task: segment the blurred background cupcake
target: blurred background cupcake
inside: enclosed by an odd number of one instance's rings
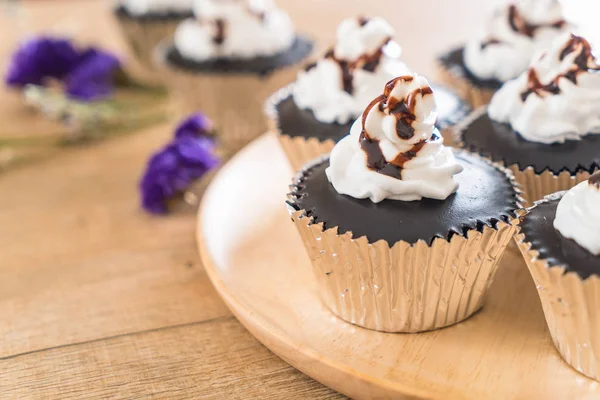
[[[114,14],[123,32],[132,53],[145,68],[153,69],[153,51],[160,41],[172,36],[178,24],[185,19],[192,16],[192,6],[193,0],[119,0],[114,10]]]
[[[319,159],[307,165],[298,175],[288,201],[290,212],[309,255],[324,303],[343,320],[371,329],[393,332],[417,332],[441,328],[464,320],[480,309],[503,252],[515,233],[519,198],[510,173],[473,154],[454,151],[444,145],[435,125],[435,103],[430,86],[423,77],[413,75],[396,78],[385,85],[385,90],[368,105],[361,120],[354,124],[349,135],[336,144],[329,159]]]
[[[569,364],[582,373],[596,380],[600,380],[600,232],[600,212],[598,206],[600,202],[600,173],[596,173],[590,179],[579,184],[567,192],[562,192],[551,195],[536,204],[522,220],[521,233],[517,238],[517,242],[535,282],[542,305],[551,336],[558,351]]]
[[[230,155],[254,138],[267,130],[267,122],[263,112],[263,105],[269,94],[293,80],[302,62],[311,53],[313,46],[312,41],[296,34],[291,20],[286,12],[278,8],[272,0],[242,0],[236,1],[196,0],[194,4],[195,17],[182,22],[176,30],[173,41],[166,42],[157,49],[157,55],[166,83],[179,98],[182,109],[201,109],[214,120],[221,150]]]
[[[331,150],[336,142],[348,134],[352,125],[371,101],[379,95],[384,84],[398,76],[410,74],[410,70],[401,60],[401,48],[393,38],[395,31],[384,19],[378,17],[370,18],[362,16],[342,21],[338,27],[336,44],[314,63],[310,63],[298,75],[296,82],[281,90],[271,97],[267,104],[267,115],[294,170],[298,170],[304,163]],[[439,110],[438,125],[441,129],[447,129],[466,116],[471,108],[451,90],[443,87],[434,87]]]
[[[464,46],[453,50],[441,56],[439,60],[442,81],[454,88],[475,107],[488,103],[495,92],[501,87],[503,83],[515,78],[525,71],[536,52],[546,49],[556,37],[572,29],[565,19],[561,5],[558,0],[518,0],[511,2],[492,15],[486,25],[485,33],[472,39]]]
[[[590,44],[582,37],[567,33],[557,38],[551,47],[531,64],[530,68],[517,79],[506,83],[494,96],[487,110],[483,109],[473,115],[468,123],[459,132],[460,140],[467,149],[502,163],[512,169],[529,205],[555,191],[566,190],[589,177],[600,165],[600,66],[593,54]]]

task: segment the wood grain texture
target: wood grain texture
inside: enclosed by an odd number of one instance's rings
[[[340,398],[335,393],[289,366],[257,342],[233,317],[229,316],[195,323],[121,336],[12,357],[2,361],[0,379],[0,399],[45,398],[75,399],[84,398],[170,398],[243,399],[251,397],[266,399],[292,398],[297,399],[329,399]]]
[[[181,398],[331,398],[342,397],[294,370],[259,344],[234,319],[209,282],[194,245],[195,207],[180,204],[168,219],[148,216],[139,209],[136,185],[147,157],[170,137],[174,120],[125,137],[45,155],[40,162],[20,167],[0,175],[0,398],[130,398],[134,397]],[[423,73],[432,73],[432,55],[467,36],[478,24],[457,24],[456,15],[464,22],[489,11],[494,2],[464,0],[453,2],[394,0],[367,2],[360,0],[278,0],[291,13],[300,31],[309,32],[319,41],[319,51],[329,46],[335,35],[335,25],[344,16],[385,14],[396,28],[408,63]],[[101,45],[124,53],[126,48],[110,12],[111,3],[104,0],[70,0],[62,1],[25,1],[16,9],[4,3],[0,5],[0,67],[3,71],[18,40],[30,34],[45,32],[74,36],[81,42]],[[62,128],[44,119],[24,108],[17,93],[0,89],[0,136],[21,134],[45,136]],[[136,74],[140,68],[129,58],[128,67]],[[442,39],[437,31],[449,32]]]
[[[173,121],[120,138],[50,154],[41,162],[16,168],[0,175],[0,398],[125,398],[140,397],[175,398],[282,398],[288,393],[299,398],[339,398],[338,394],[298,372],[267,350],[237,323],[210,284],[198,258],[194,237],[196,207],[180,204],[169,218],[152,217],[141,211],[138,204],[137,183],[147,157],[170,138]],[[84,2],[29,2],[19,12],[23,19],[18,25],[0,10],[0,54],[4,63],[20,33],[49,30],[62,33],[76,33],[82,41],[91,41],[120,50],[124,49],[104,1]],[[0,93],[0,134],[47,135],[62,128],[24,108],[18,94],[2,89]]]

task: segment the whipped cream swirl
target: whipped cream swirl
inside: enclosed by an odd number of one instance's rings
[[[387,83],[384,93],[373,100],[365,110],[361,119],[355,122],[349,135],[342,139],[334,148],[330,157],[330,165],[326,171],[329,180],[333,185],[337,192],[357,198],[367,198],[376,203],[386,199],[409,201],[419,200],[423,197],[444,200],[459,188],[452,176],[462,171],[462,167],[455,159],[451,149],[444,146],[441,136],[434,127],[437,117],[433,92],[426,79],[417,75],[408,75],[396,78]]]
[[[194,0],[121,0],[120,3],[127,11],[133,15],[140,16],[151,14],[163,14],[175,12],[180,13],[191,12],[192,10]]]
[[[568,140],[577,140],[586,135],[600,132],[600,66],[593,55],[590,44],[584,38],[570,34],[565,34],[555,40],[551,48],[533,61],[528,71],[524,73],[517,79],[506,83],[494,96],[487,111],[492,119],[510,124],[512,128],[528,141],[544,143],[562,143]]]
[[[175,32],[174,39],[175,46],[185,58],[199,62],[216,58],[252,58],[262,56],[271,56],[289,49],[294,42],[295,36],[293,24],[288,14],[276,6],[273,0],[195,0],[194,7],[195,19],[190,19],[181,23]]]
[[[467,68],[476,76],[481,79],[493,79],[505,82],[516,77],[526,70],[532,58],[537,51],[544,49],[558,36],[570,29],[564,18],[561,6],[558,0],[518,0],[497,11],[486,25],[486,32],[483,38],[478,38],[469,42],[465,48],[464,61]]]
[[[336,45],[324,57],[300,72],[293,91],[293,98],[299,108],[312,110],[317,120],[326,123],[336,123],[344,124],[358,117],[373,98],[379,94],[381,86],[395,77],[409,73],[408,68],[399,60],[401,52],[400,46],[391,40],[395,30],[382,18],[370,18],[360,17],[343,20],[338,28]]]
[[[565,238],[573,240],[594,255],[600,256],[600,172],[598,172],[587,181],[579,184],[567,192],[560,201],[557,208],[554,222],[554,226]]]

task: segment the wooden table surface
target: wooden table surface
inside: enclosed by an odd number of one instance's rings
[[[65,150],[47,159],[0,173],[0,398],[200,398],[341,398],[338,394],[290,367],[260,344],[235,319],[213,289],[199,261],[195,241],[195,207],[181,205],[168,217],[147,216],[138,206],[137,183],[147,157],[170,138],[173,121],[131,134],[85,147]],[[358,14],[384,15],[395,25],[409,65],[425,74],[433,73],[432,55],[467,37],[482,21],[476,17],[488,13],[494,2],[464,1],[357,0],[279,0],[279,4],[291,13],[298,27],[320,40],[320,48],[331,42],[338,20]],[[18,38],[30,33],[48,31],[75,35],[82,41],[91,41],[125,52],[106,0],[26,2],[16,11],[0,5],[0,59],[3,64]],[[44,134],[58,127],[24,110],[19,96],[0,88],[0,132]]]

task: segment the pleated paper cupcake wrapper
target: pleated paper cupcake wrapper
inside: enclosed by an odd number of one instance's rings
[[[308,252],[323,301],[330,310],[345,321],[370,329],[389,332],[421,332],[445,327],[459,322],[471,316],[483,306],[485,296],[497,270],[500,258],[516,231],[515,221],[511,224],[499,222],[496,228],[484,227],[483,231],[468,231],[468,238],[456,234],[448,241],[437,237],[430,246],[422,240],[413,245],[405,242],[397,242],[391,249],[386,241],[371,243],[364,237],[353,239],[350,233],[339,235],[336,228],[323,231],[323,224],[313,224],[303,211],[293,211],[292,218]]]
[[[181,20],[174,19],[164,20],[138,20],[116,16],[116,19],[132,52],[141,64],[149,70],[154,71],[155,67],[154,62],[154,51],[158,44],[164,40],[172,37]],[[158,81],[155,71],[153,78]]]
[[[558,175],[549,170],[545,170],[541,173],[536,173],[532,165],[522,169],[517,163],[506,167],[511,170],[522,192],[523,202],[523,207],[529,207],[536,201],[541,199],[550,194],[560,191],[568,190],[589,178],[592,173],[582,170],[572,175],[569,171],[562,171]],[[482,106],[469,115],[468,117],[455,127],[453,134],[455,138],[454,140],[459,147],[467,148],[462,139],[463,131],[475,120],[487,111],[487,106]],[[494,160],[493,161],[505,166],[503,162]],[[489,156],[481,155],[489,160],[493,160]]]
[[[566,273],[564,267],[556,266],[550,266],[546,260],[538,258],[539,254],[523,234],[518,234],[515,239],[524,257],[530,272],[536,285],[550,333],[556,348],[567,363],[583,374],[596,380],[600,380],[600,278],[594,275],[584,280],[580,278],[578,274],[572,272]]]
[[[252,73],[231,73],[191,72],[169,65],[161,58],[165,50],[165,46],[163,42],[155,54],[165,84],[171,90],[181,106],[179,110],[184,114],[197,111],[201,111],[210,117],[215,124],[217,131],[219,146],[224,155],[230,156],[254,139],[268,130],[268,123],[264,113],[264,104],[269,95],[295,78],[301,64],[281,68],[266,76],[262,76]]]
[[[573,175],[567,171],[555,174],[548,170],[546,170],[540,174],[536,173],[531,166],[521,171],[518,165],[511,165],[510,168],[513,173],[523,192],[523,196],[525,200],[525,206],[530,206],[536,201],[541,199],[550,194],[560,191],[568,190],[580,183],[589,179],[591,174],[586,171],[580,171]]]
[[[279,143],[284,151],[293,170],[296,171],[300,170],[306,163],[322,155],[327,154],[332,150],[336,143],[332,140],[321,141],[315,138],[293,137],[286,135],[278,134]]]
[[[354,238],[350,231],[340,235],[336,226],[325,231],[323,223],[313,223],[313,218],[307,215],[305,210],[295,209],[294,185],[291,185],[292,192],[288,197],[288,209],[309,256],[324,304],[335,314],[345,321],[370,329],[388,332],[420,332],[441,328],[455,324],[471,316],[482,307],[488,289],[492,282],[504,251],[517,231],[519,218],[524,212],[516,209],[509,222],[498,221],[493,227],[483,224],[482,230],[469,230],[465,236],[455,233],[450,239],[436,238],[429,244],[421,240],[413,244],[402,241],[390,246],[384,239],[371,244],[365,236]],[[490,163],[503,171],[513,184],[517,193],[517,204],[521,201],[519,190],[510,171],[496,164]],[[320,157],[306,164],[303,170],[298,172],[295,182],[310,168],[327,159]]]
[[[496,90],[492,89],[480,88],[475,87],[473,84],[463,77],[453,72],[440,63],[438,63],[436,76],[438,81],[455,90],[458,94],[461,97],[471,104],[472,108],[477,108],[489,104]]]

